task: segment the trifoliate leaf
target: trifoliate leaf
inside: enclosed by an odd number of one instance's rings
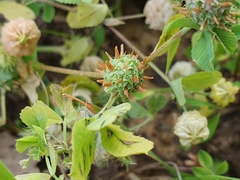
[[[146,109],[137,102],[131,102],[131,107],[132,107],[128,113],[128,114],[130,117],[131,118],[140,118],[147,117],[149,113],[147,109]]]
[[[237,47],[237,38],[234,34],[234,33],[227,31],[223,29],[216,28],[214,29],[213,30],[213,31],[216,35],[217,38],[225,50],[228,54],[233,54],[235,51]]]
[[[98,130],[112,123],[116,120],[118,116],[120,116],[124,114],[131,109],[131,104],[129,103],[124,103],[109,109],[101,114],[100,115],[98,114],[95,120],[90,124],[89,124],[87,128],[90,130]]]
[[[164,107],[167,102],[167,101],[166,97],[162,95],[158,95],[156,98],[156,96],[152,96],[148,99],[147,104],[148,109],[151,114],[155,115],[158,111]]]
[[[14,2],[5,1],[1,1],[0,4],[0,14],[3,14],[6,19],[10,21],[11,20],[21,17],[25,18],[26,19],[35,19],[35,13],[29,8],[28,7],[18,3]]]
[[[106,151],[116,157],[123,157],[138,154],[147,154],[153,147],[153,142],[150,141],[142,137],[136,136],[131,132],[123,131],[125,130],[120,129],[120,127],[116,125],[111,124],[100,130],[102,139],[102,144]]]
[[[170,85],[173,91],[175,96],[176,96],[177,101],[180,106],[183,106],[185,104],[186,100],[184,96],[184,92],[182,86],[182,78],[179,78],[170,82]]]
[[[222,78],[222,74],[220,72],[216,71],[212,72],[198,72],[188,76],[183,77],[182,80],[182,84],[184,87],[185,88],[189,90],[193,90],[197,91],[205,89],[212,85],[216,83]]]
[[[20,117],[23,123],[25,123],[28,127],[32,128],[33,125],[37,126],[43,129],[50,126],[50,125],[58,123],[58,124],[62,123],[62,118],[57,114],[49,107],[47,105],[40,101],[36,101],[38,102],[31,107],[28,106],[23,109],[20,114]]]
[[[19,175],[15,176],[16,180],[34,180],[32,179],[37,180],[50,180],[51,178],[52,177],[48,174],[42,173],[29,173],[31,174],[27,174]]]
[[[65,4],[79,4],[81,2],[86,2],[90,3],[94,0],[55,0],[55,1]]]
[[[108,9],[107,5],[103,4],[92,4],[84,2],[80,2],[77,8],[74,8],[75,11],[69,12],[69,13],[66,20],[70,28],[80,28],[97,26],[98,24],[102,23],[106,16],[108,11]]]
[[[86,121],[85,119],[81,119],[74,124],[72,131],[72,151],[73,149],[72,158],[72,167],[70,171],[70,177],[76,180],[86,180],[90,171],[94,156],[95,146],[95,141],[96,133],[93,131],[88,130],[86,126]]]
[[[199,31],[195,33],[194,34],[192,37],[192,57],[193,59],[200,68],[206,71],[214,71],[213,66],[211,62],[213,60],[214,56],[214,50],[212,38],[210,32],[205,30],[206,31]]]

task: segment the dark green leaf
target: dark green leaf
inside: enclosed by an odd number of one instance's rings
[[[237,40],[240,40],[240,24],[238,24],[233,26],[232,25],[231,29],[233,33],[234,33],[237,38]]]
[[[186,100],[184,96],[184,92],[182,86],[182,78],[179,78],[170,82],[170,85],[176,97],[177,101],[180,106],[183,106],[185,104]]]
[[[148,115],[148,111],[142,106],[138,103],[136,102],[131,102],[131,107],[132,107],[128,113],[128,115],[132,118],[140,118],[147,117]]]
[[[1,160],[0,161],[0,176],[1,174],[0,179],[3,180],[15,180],[14,176],[13,175],[9,169],[5,166]]]
[[[228,54],[233,54],[235,51],[237,47],[237,38],[234,34],[234,33],[227,31],[223,29],[216,28],[212,30],[215,32],[217,38],[225,50]]]
[[[186,89],[193,90],[197,91],[205,89],[216,83],[222,78],[222,74],[220,72],[216,71],[212,72],[198,72],[188,76],[183,77],[182,80],[182,84]]]
[[[225,174],[228,170],[229,168],[228,162],[227,161],[223,161],[222,163],[217,166],[216,170],[216,174],[219,175]]]
[[[211,156],[205,151],[204,150],[200,150],[198,153],[197,158],[198,156],[198,161],[202,167],[209,169],[212,169],[213,167],[213,160]]]
[[[35,14],[37,18],[40,14],[40,11],[42,7],[43,4],[38,2],[29,3],[33,1],[31,0],[29,0],[24,2],[28,5],[26,6],[29,7]]]
[[[219,114],[215,116],[208,120],[208,129],[209,127],[210,134],[208,138],[209,139],[211,139],[215,132],[219,123],[220,117],[220,115]]]
[[[153,115],[154,115],[161,109],[165,106],[167,102],[167,98],[166,97],[162,95],[158,95],[156,98],[156,96],[152,96],[148,99],[147,103],[148,111]]]
[[[214,70],[213,67],[212,63],[211,63],[214,57],[214,50],[213,43],[211,35],[209,31],[199,31],[195,33],[194,34],[192,37],[192,57],[193,59],[200,68],[206,71],[212,71]]]
[[[105,35],[105,31],[102,25],[99,25],[95,30],[93,35],[95,43],[97,47],[101,47],[103,43],[104,43],[106,38]]]
[[[55,8],[54,7],[47,4],[44,4],[43,7],[43,11],[42,18],[44,22],[49,23],[51,22],[55,15]]]

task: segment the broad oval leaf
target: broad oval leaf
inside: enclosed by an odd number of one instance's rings
[[[199,31],[195,33],[194,34],[192,37],[192,57],[193,59],[200,68],[206,71],[214,71],[213,66],[211,62],[213,60],[214,56],[214,50],[213,43],[211,35],[209,31],[205,30],[206,31]]]
[[[193,90],[197,91],[202,90],[209,87],[210,86],[216,83],[222,78],[222,74],[220,72],[216,71],[212,72],[198,72],[188,76],[183,77],[182,80],[182,84],[184,87],[185,88],[189,90]]]
[[[81,2],[75,10],[78,12],[73,11],[68,13],[67,20],[66,20],[70,28],[80,28],[97,26],[98,24],[102,23],[106,16],[108,11],[108,9],[107,5],[103,4],[92,4],[84,2]]]
[[[104,112],[100,116],[99,114],[97,115],[95,120],[90,124],[88,125],[88,129],[91,130],[98,130],[112,123],[116,120],[118,116],[120,116],[124,114],[131,109],[131,104],[129,103],[123,103],[108,110]]]
[[[202,167],[209,169],[212,169],[213,167],[213,160],[211,156],[205,151],[204,150],[200,150],[198,153],[197,158],[198,156],[198,161]]]
[[[16,180],[34,180],[32,179],[37,180],[50,180],[51,178],[52,177],[48,174],[42,173],[29,173],[31,174],[27,174],[19,175],[15,176]]]
[[[35,19],[35,13],[29,8],[28,7],[18,3],[14,2],[5,1],[1,1],[0,4],[0,13],[4,15],[4,17],[8,20],[12,20],[21,17],[23,17],[27,19]]]
[[[26,149],[32,146],[36,146],[40,144],[39,143],[43,140],[39,137],[35,136],[27,136],[22,138],[21,138],[17,140],[16,146],[16,150],[20,153],[24,152]]]
[[[116,157],[123,157],[138,154],[147,154],[153,147],[153,142],[150,141],[142,137],[136,136],[134,136],[132,132],[128,132],[121,129],[120,128],[120,127],[116,125],[111,124],[100,130],[102,139],[102,144],[106,151],[112,155]]]
[[[232,54],[236,51],[237,45],[237,38],[234,34],[234,33],[227,31],[223,29],[216,28],[214,29],[213,30],[213,31],[216,35],[217,38],[225,50],[228,54]]]
[[[219,175],[225,174],[228,170],[229,169],[229,165],[227,161],[224,160],[224,161],[217,166],[216,170],[216,174]]]

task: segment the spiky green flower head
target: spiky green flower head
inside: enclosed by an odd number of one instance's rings
[[[0,69],[7,70],[11,70],[14,65],[16,64],[17,60],[17,58],[9,55],[10,54],[6,53],[2,46],[0,46]]]
[[[147,59],[146,57],[141,63],[138,59],[138,54],[136,55],[135,56],[133,50],[131,54],[125,54],[123,45],[121,45],[121,49],[120,54],[117,47],[115,47],[115,57],[113,58],[107,53],[106,53],[109,59],[109,61],[108,61],[104,64],[100,61],[99,60],[99,65],[102,69],[102,71],[98,70],[103,76],[103,79],[97,81],[100,83],[103,83],[104,89],[106,92],[111,94],[112,95],[121,97],[124,100],[128,98],[131,100],[135,100],[134,99],[132,95],[135,91],[145,92],[146,90],[143,89],[143,83],[144,79],[152,79],[152,77],[144,76],[144,71],[148,66],[146,65]]]
[[[190,11],[191,17],[193,21],[201,26],[200,28],[201,30],[205,28],[205,27],[211,30],[211,29],[216,28],[221,28],[230,31],[231,26],[235,24],[236,22],[236,15],[238,14],[237,9],[237,7],[231,3],[233,1],[223,0],[186,0],[186,9]]]

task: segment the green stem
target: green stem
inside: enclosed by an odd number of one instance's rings
[[[37,46],[37,51],[40,52],[48,52],[62,54],[60,55],[64,54],[65,50],[65,47],[63,46]]]
[[[111,95],[108,101],[98,114],[104,113],[103,112],[111,107],[116,100],[118,96],[113,97],[115,96],[113,95]]]
[[[146,120],[139,124],[131,128],[128,129],[131,131],[137,131],[141,128],[143,127],[151,121],[152,121],[153,117],[152,116],[148,116],[148,118]]]
[[[151,68],[161,77],[164,81],[170,85],[170,81],[168,77],[163,73],[164,72],[160,70],[154,63],[150,62],[148,63]]]
[[[6,101],[5,94],[5,90],[1,88],[1,90],[0,94],[1,92],[0,96],[1,104],[0,108],[1,108],[0,123],[0,127],[6,124]]]
[[[58,67],[46,65],[41,65],[37,67],[37,68],[41,70],[53,72],[62,74],[73,75],[86,76],[91,78],[98,79],[102,78],[102,75],[98,73],[94,72],[82,71],[69,69]]]
[[[68,149],[67,135],[67,118],[64,117],[63,124],[63,138],[64,144],[66,149]]]

